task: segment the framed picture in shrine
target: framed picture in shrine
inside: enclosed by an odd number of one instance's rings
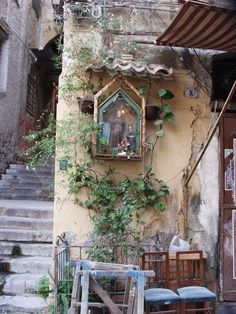
[[[145,140],[145,98],[127,78],[121,75],[118,75],[112,79],[94,96],[94,119],[98,126],[98,131],[96,149],[95,154],[97,158],[104,159],[138,160],[142,160],[143,151]]]
[[[97,148],[97,154],[101,156],[104,155],[116,158],[134,158],[141,155],[141,119],[142,109],[121,90],[119,90],[100,105],[98,109],[98,120],[99,130]]]

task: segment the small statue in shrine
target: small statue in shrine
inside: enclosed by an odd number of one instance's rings
[[[123,134],[125,127],[125,123],[122,119],[121,115],[121,111],[119,110],[118,109],[116,116],[116,117],[111,123],[111,127],[110,129],[111,133],[110,140],[110,144],[112,148],[117,148],[119,143],[121,142],[123,138]]]
[[[131,123],[128,127],[128,133],[126,137],[129,144],[129,150],[135,151],[136,147],[136,133],[133,129],[132,125]]]

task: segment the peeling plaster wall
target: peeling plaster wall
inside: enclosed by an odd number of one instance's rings
[[[202,160],[197,170],[200,188],[199,193],[191,196],[189,218],[189,236],[192,240],[193,245],[197,245],[198,243],[202,243],[202,248],[207,252],[212,264],[214,263],[215,251],[218,240],[219,207],[219,146],[218,135],[215,135]]]
[[[159,214],[147,209],[144,216],[145,223],[144,238],[145,243],[158,243],[158,247],[167,250],[171,239],[177,233],[183,238],[187,236],[186,240],[191,242],[192,247],[205,250],[209,255],[212,268],[218,237],[218,221],[219,211],[218,178],[219,158],[218,135],[214,137],[197,171],[191,180],[187,190],[183,187],[184,180],[192,167],[206,139],[214,118],[211,113],[210,102],[211,81],[210,74],[210,67],[211,55],[207,53],[201,57],[204,63],[204,67],[193,57],[188,49],[174,49],[142,46],[133,54],[137,56],[141,53],[148,59],[155,63],[159,63],[174,67],[174,75],[166,80],[160,79],[154,82],[153,89],[165,88],[170,90],[175,94],[175,98],[168,102],[177,120],[166,128],[166,135],[158,141],[153,160],[153,168],[157,176],[165,181],[171,190],[167,202],[167,210],[163,213]],[[76,234],[76,244],[83,244],[90,237],[89,233],[93,226],[86,209],[74,204],[71,197],[62,202],[55,203],[54,214],[54,241],[63,231]],[[71,18],[65,22],[64,30],[66,46],[71,41],[71,36],[89,36],[89,29],[94,31],[98,37],[100,30],[92,27],[84,21],[79,23]],[[138,174],[143,168],[146,161],[145,157],[142,162],[105,162],[116,166],[117,170],[133,175]],[[66,104],[61,94],[58,109],[58,120],[69,110],[78,110],[77,104]],[[103,39],[108,50],[122,51],[121,46],[118,46],[118,36],[108,36]],[[63,173],[59,171],[56,163],[56,193],[66,196],[66,192],[60,185],[60,181],[63,177]],[[155,133],[155,127],[152,122],[146,122],[146,136]],[[186,88],[192,88],[196,90],[197,94],[196,98],[190,98],[185,95]],[[63,84],[63,77],[67,72],[69,63],[64,62],[60,84]],[[140,26],[136,18],[136,30],[145,30],[144,24]],[[159,22],[152,20],[152,24],[148,24],[148,16],[146,16],[147,27]],[[148,103],[153,103],[157,101],[155,97],[151,96]],[[79,196],[84,198],[85,194]]]

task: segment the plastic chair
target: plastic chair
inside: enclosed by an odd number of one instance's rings
[[[169,289],[169,252],[150,252],[148,253],[144,253],[142,257],[142,269],[147,270],[152,270],[155,272],[155,276],[152,278],[148,278],[147,283],[148,289],[145,290],[144,295],[146,314],[155,313],[161,314],[174,313],[180,313],[180,297],[175,293]]]
[[[176,271],[177,283],[178,287],[177,292],[181,299],[181,314],[190,313],[215,313],[215,307],[216,295],[205,287],[204,286],[204,268],[203,251],[185,251],[181,252],[176,252]]]

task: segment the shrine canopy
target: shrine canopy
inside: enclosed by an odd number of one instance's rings
[[[167,29],[157,38],[156,43],[158,45],[181,47],[206,49],[232,52],[236,52],[236,11],[227,9],[214,5],[204,3],[201,1],[186,1],[181,7],[176,16]]]

